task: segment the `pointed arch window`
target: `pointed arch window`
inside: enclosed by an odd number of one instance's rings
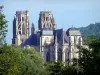
[[[52,28],[52,25],[50,23],[50,28]]]
[[[48,52],[46,54],[46,61],[49,62],[50,60],[50,50],[48,50]]]
[[[23,23],[22,28],[22,34],[25,35],[25,27]]]
[[[45,24],[44,23],[43,28],[45,28]]]
[[[47,36],[46,38],[46,42],[49,42],[49,38]]]
[[[50,18],[46,17],[46,21],[50,20],[48,19]]]
[[[49,28],[49,24],[47,22],[47,28]]]
[[[24,21],[24,17],[22,17],[22,21]]]
[[[61,61],[62,61],[62,49],[59,49],[58,52],[58,60]]]
[[[20,30],[18,34],[21,35],[21,31]]]

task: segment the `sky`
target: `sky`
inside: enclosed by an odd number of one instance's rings
[[[3,5],[4,7],[4,13],[6,17],[6,20],[8,20],[8,32],[7,36],[6,40],[7,38],[7,43],[10,44],[12,43],[12,36],[13,36],[12,34],[13,30],[12,32],[13,21],[16,11],[22,11],[27,10],[29,11],[29,15],[30,25],[30,27],[32,22],[33,22],[36,28],[37,29],[38,29],[37,26],[38,28],[38,23],[39,15],[40,11],[52,11],[52,13],[56,21],[57,27],[58,29],[63,28],[65,29],[63,30],[66,30],[71,27],[73,26],[76,27],[85,27],[92,23],[94,24],[95,23],[100,22],[100,0],[0,0],[0,5]]]

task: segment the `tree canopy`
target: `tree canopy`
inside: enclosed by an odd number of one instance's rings
[[[42,58],[38,52],[33,48],[27,49],[29,48],[23,49],[17,46],[13,45],[8,45],[10,46],[5,45],[1,47],[0,48],[0,75],[41,75],[39,74],[44,75],[46,75],[45,68]]]
[[[78,60],[78,64],[80,64],[78,66],[83,69],[83,71],[84,75],[90,75],[91,73],[95,75],[97,73],[99,73],[100,75],[100,38],[97,38],[93,35],[89,37],[88,38],[86,41],[86,42],[88,46],[88,48],[86,48],[79,46],[78,49],[79,47],[79,52],[80,56]]]
[[[50,73],[50,75],[92,75],[90,74],[95,75],[99,75],[100,73],[100,38],[96,38],[94,35],[90,36],[86,39],[86,45],[89,47],[79,46],[78,45],[79,50],[78,54],[79,52],[79,59],[74,59],[74,64],[70,65],[68,65],[64,66],[61,62],[54,62],[49,64],[48,66],[48,70]]]
[[[21,63],[22,65],[21,64],[22,68],[22,72],[21,75],[41,75],[39,74],[43,75],[46,75],[45,68],[42,57],[40,55],[36,50],[31,48],[29,49],[25,48],[27,49],[23,49],[24,58]]]
[[[7,19],[6,21],[5,16],[3,12],[3,6],[0,6],[0,45],[3,44],[7,43],[6,42],[6,37],[8,24],[7,26]]]

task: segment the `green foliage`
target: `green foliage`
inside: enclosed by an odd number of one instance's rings
[[[23,49],[19,47],[14,45],[10,45],[10,46],[5,45],[1,47],[0,48],[0,75],[45,75],[48,73],[44,71],[46,71],[45,68],[42,58],[37,51],[33,48],[27,49],[29,48]]]
[[[94,23],[96,24],[91,24],[86,27],[81,27],[79,28],[83,36],[86,38],[91,35],[97,35],[95,36],[100,38],[100,23]]]
[[[8,24],[7,26],[7,21],[5,19],[5,15],[3,13],[3,9],[2,11],[3,7],[4,6],[0,6],[0,45],[3,44],[7,43],[6,42],[5,37],[6,39],[7,30]]]
[[[21,66],[20,68],[20,63],[19,63],[21,60],[23,55],[22,52],[21,52],[19,47],[15,46],[8,46],[4,45],[3,47],[0,47],[0,75],[15,75],[20,74]]]
[[[71,66],[66,65],[65,67],[64,64],[61,62],[52,62],[48,64],[47,67],[48,72],[49,70],[50,75],[78,75],[77,70],[77,68],[73,66],[69,65]]]
[[[60,62],[52,62],[47,65],[47,69],[50,73],[50,75],[61,75],[63,67],[64,67],[62,63]]]
[[[77,73],[77,69],[73,66],[69,65],[71,66],[65,66],[62,71],[62,75],[79,75]]]
[[[95,74],[99,73],[100,75],[100,38],[96,38],[95,36],[90,36],[89,38],[88,36],[87,42],[88,48],[85,48],[80,46],[78,47],[80,51],[79,50],[80,56],[80,57],[78,61],[80,67],[83,69],[84,75],[88,75],[92,74],[90,73]]]
[[[36,50],[31,48],[29,49],[25,48],[27,49],[23,49],[24,57],[24,58],[21,63],[22,65],[21,64],[22,69],[21,73],[22,71],[21,75],[41,75],[39,74],[43,75],[46,75],[45,69],[44,65],[43,60],[39,53],[35,51]]]

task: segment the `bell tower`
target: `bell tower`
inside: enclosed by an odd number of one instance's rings
[[[44,29],[49,29],[53,30],[56,29],[56,23],[52,13],[50,12],[52,11],[41,11],[39,15],[38,26],[39,30]]]
[[[20,45],[22,43],[29,37],[29,12],[27,11],[16,11],[16,14],[13,21],[13,35],[12,44]]]

